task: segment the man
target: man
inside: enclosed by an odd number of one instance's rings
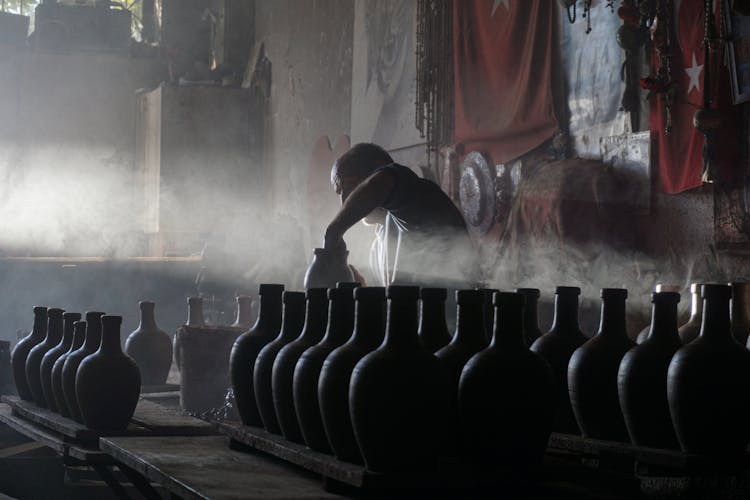
[[[394,283],[456,288],[474,285],[477,279],[477,259],[463,217],[448,196],[433,182],[420,178],[407,167],[397,164],[383,148],[374,144],[359,143],[338,159],[331,172],[331,181],[337,193],[341,196],[342,206],[326,230],[325,247],[330,250],[344,247],[343,236],[348,229],[361,220],[370,225],[375,225],[376,236],[371,252],[370,264],[373,272],[383,287]]]

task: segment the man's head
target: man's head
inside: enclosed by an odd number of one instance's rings
[[[379,167],[393,163],[392,157],[380,146],[370,143],[358,143],[352,147],[336,161],[331,170],[331,182],[337,194],[340,195],[343,203],[353,190]]]

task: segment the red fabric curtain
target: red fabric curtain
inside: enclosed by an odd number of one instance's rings
[[[558,124],[554,111],[552,92],[552,56],[556,2],[549,0],[454,0],[455,139],[466,146],[467,151],[478,150],[488,153],[496,163],[506,162],[530,151],[552,137],[558,130]]]
[[[674,104],[672,108],[672,134],[666,134],[667,118],[664,106],[665,94],[657,94],[650,102],[650,126],[653,150],[652,155],[656,162],[657,188],[661,192],[674,194],[700,186],[702,182],[704,137],[693,125],[693,114],[703,106],[704,93],[705,61],[703,45],[704,29],[703,0],[684,0],[674,3],[674,43],[678,44],[674,52],[672,73],[674,94]],[[722,129],[718,133],[715,162],[722,182],[731,182],[739,160],[739,144],[737,130],[737,111],[731,104],[731,91],[728,68],[724,65],[723,52],[719,51],[716,55],[712,56],[710,92],[715,96],[711,107],[721,111],[724,117]],[[659,63],[654,56],[654,64]]]

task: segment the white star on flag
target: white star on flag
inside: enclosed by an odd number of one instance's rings
[[[501,4],[507,9],[505,10],[509,10],[509,0],[494,0],[491,16],[494,16],[495,13],[498,8]]]
[[[692,66],[688,68],[685,68],[685,72],[687,73],[690,79],[689,86],[687,91],[688,95],[694,87],[700,93],[700,82],[699,77],[703,69],[704,65],[698,65],[696,59],[695,52],[693,52],[692,57]]]

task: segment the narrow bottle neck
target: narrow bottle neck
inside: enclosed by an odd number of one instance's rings
[[[85,340],[84,345],[85,350],[90,351],[96,350],[100,346],[102,334],[101,323],[100,321],[94,321],[88,320],[87,324]]]
[[[304,301],[298,303],[288,302],[283,305],[283,315],[280,338],[287,340],[291,340],[297,337],[300,333],[304,324]]]
[[[354,341],[370,347],[373,349],[383,342],[385,333],[385,303],[382,301],[364,301],[358,300],[355,305],[356,313],[355,312],[356,321],[353,333],[353,337]]]
[[[140,309],[140,323],[139,327],[142,329],[156,329],[157,326],[155,320],[154,310],[154,306],[150,305],[146,306],[142,305]]]
[[[703,304],[703,314],[700,337],[711,339],[724,339],[731,335],[731,327],[729,311],[729,298],[712,297],[704,299]]]
[[[616,298],[607,298],[602,300],[600,322],[598,335],[605,335],[626,336],[626,307],[624,299]]]
[[[49,317],[48,321],[48,325],[46,341],[48,345],[55,345],[61,342],[63,331],[63,320],[61,315],[54,315]]]
[[[528,330],[539,331],[538,315],[537,300],[533,298],[526,296],[526,302],[523,311],[524,330]]]
[[[407,349],[415,349],[419,348],[418,330],[418,313],[417,300],[398,300],[388,299],[388,309],[387,328],[384,345],[390,348]]]
[[[679,341],[677,317],[677,301],[654,302],[652,308],[652,319],[648,338],[669,339]]]
[[[567,296],[558,294],[555,298],[554,315],[552,327],[552,331],[560,331],[579,330],[578,306],[579,306],[578,296]]]
[[[315,342],[322,338],[326,330],[328,314],[328,300],[308,300],[305,315],[305,321],[301,338],[308,342]]]
[[[445,302],[441,300],[423,300],[421,302],[421,309],[420,324],[419,328],[423,330],[427,329],[443,327],[447,329],[446,318],[446,313]]]
[[[451,343],[460,343],[469,345],[476,348],[481,348],[487,345],[485,334],[485,326],[484,322],[485,308],[484,304],[480,302],[473,303],[472,302],[457,305],[457,316],[455,334]]]
[[[696,320],[701,318],[703,313],[703,305],[702,300],[700,296],[700,292],[699,291],[692,293],[691,300],[691,315],[690,320]]]
[[[99,351],[106,354],[117,353],[122,352],[120,341],[120,333],[119,328],[115,329],[114,328],[109,331],[103,331],[101,335],[101,341]]]
[[[47,331],[48,317],[46,311],[42,313],[36,313],[34,319],[31,336],[35,339],[41,340],[46,337]]]
[[[515,348],[524,346],[523,341],[523,328],[524,320],[523,307],[494,307],[494,332],[491,342],[491,346],[496,348],[509,347]]]
[[[354,301],[349,298],[338,298],[329,302],[329,310],[328,323],[325,337],[326,341],[341,344],[351,337],[354,325]]]
[[[279,331],[282,319],[282,302],[280,294],[261,294],[257,321],[253,329],[265,331]]]

